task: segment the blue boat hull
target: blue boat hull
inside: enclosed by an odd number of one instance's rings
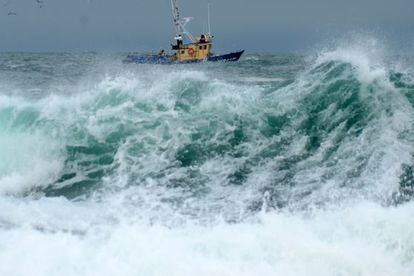
[[[123,61],[125,63],[149,64],[186,64],[190,63],[205,62],[203,61],[188,61],[184,62],[172,61],[169,56],[149,55],[143,55],[131,54],[126,57]],[[231,62],[238,61],[244,52],[245,51],[241,51],[218,56],[213,56],[204,61],[211,62]]]
[[[213,56],[208,58],[207,61],[211,62],[226,61],[224,62],[238,61],[244,52],[244,49],[243,51],[231,53],[223,55],[217,56]]]

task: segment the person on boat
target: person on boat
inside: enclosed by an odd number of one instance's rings
[[[161,49],[158,54],[159,58],[160,57],[164,56],[165,52],[164,49]]]
[[[201,43],[206,43],[206,39],[204,34],[202,34],[199,41]]]
[[[174,62],[177,61],[178,57],[177,58],[177,53],[174,53],[171,57],[170,55],[170,60]]]
[[[179,40],[178,38],[177,43],[176,45],[171,44],[173,45],[171,45],[173,50],[177,50],[181,49],[183,45],[183,42],[180,38]]]

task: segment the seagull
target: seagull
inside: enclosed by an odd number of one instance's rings
[[[10,12],[9,11],[8,16],[15,16],[18,14],[14,12]]]
[[[9,1],[5,1],[2,5],[1,7],[3,8],[7,7],[10,3],[11,0],[7,0]]]
[[[36,1],[39,6],[39,8],[43,8],[44,4],[44,0],[36,0]]]

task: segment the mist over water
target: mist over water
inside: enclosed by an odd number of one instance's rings
[[[414,59],[386,55],[377,40],[367,39],[358,42],[342,43],[315,56],[277,55],[249,55],[238,63],[161,66],[151,65],[122,65],[122,55],[78,54],[1,54],[0,60],[0,275],[352,275],[412,275],[414,271],[414,226],[412,197],[414,193]]]

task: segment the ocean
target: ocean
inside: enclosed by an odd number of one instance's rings
[[[314,54],[251,54],[234,63],[211,63],[187,65],[142,65],[121,63],[126,54],[70,53],[44,54],[0,53],[0,275],[286,275],[414,275],[414,57],[388,54],[377,45],[350,43],[321,50]]]

